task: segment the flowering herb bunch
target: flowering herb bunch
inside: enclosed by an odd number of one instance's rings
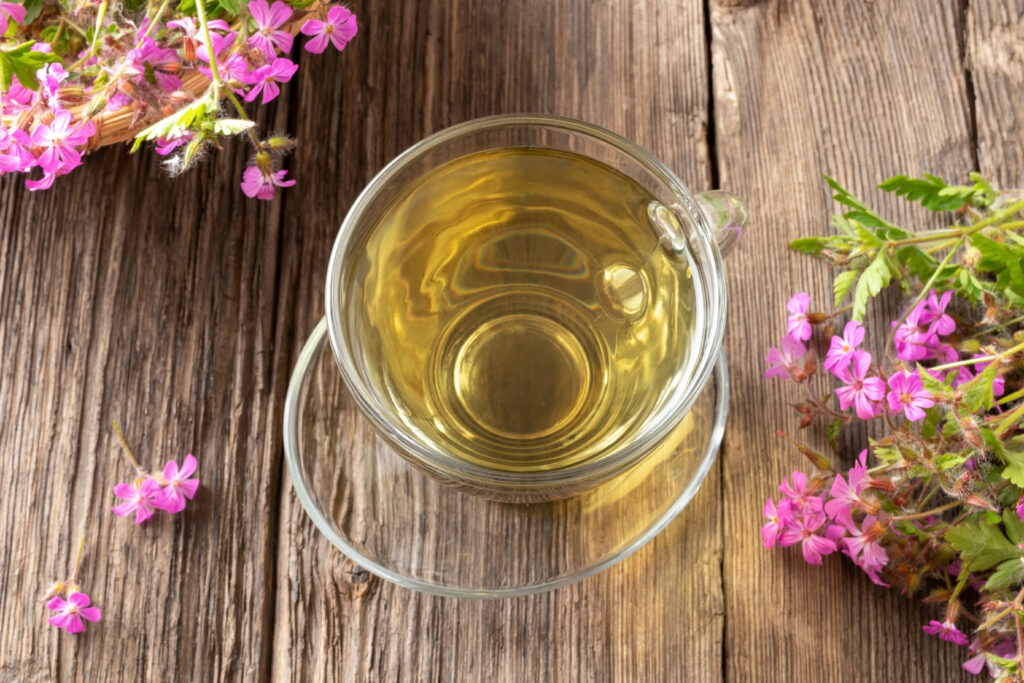
[[[997,680],[1024,681],[1024,319],[1024,194],[996,191],[983,177],[972,173],[970,185],[951,186],[938,177],[892,177],[879,187],[949,216],[949,228],[911,232],[894,225],[828,178],[845,212],[833,218],[834,235],[794,240],[791,248],[828,262],[835,270],[833,311],[818,310],[803,291],[789,299],[786,335],[768,352],[766,376],[793,382],[802,396],[793,403],[803,429],[815,424],[823,428],[833,454],[790,440],[815,468],[810,472],[794,471],[779,487],[780,497],[765,502],[762,540],[768,548],[800,545],[805,561],[819,565],[824,555],[841,552],[860,567],[874,583],[899,590],[937,606],[936,618],[923,626],[924,631],[969,649],[963,668],[977,675],[986,669]],[[883,325],[884,348],[864,349],[866,304],[889,285],[898,286],[909,302],[898,319]],[[857,422],[871,422],[871,435],[853,467],[846,469],[837,463],[842,428]]]
[[[249,197],[272,199],[276,188],[293,185],[280,161],[295,145],[286,135],[260,136],[243,103],[269,103],[299,68],[288,56],[297,33],[306,36],[304,49],[321,54],[329,45],[341,51],[357,33],[357,18],[346,8],[314,0],[173,0],[121,0],[24,0],[24,4],[0,1],[0,174],[18,172],[30,175],[25,184],[31,191],[49,188],[57,178],[82,164],[82,155],[97,147],[134,139],[132,151],[151,141],[172,176],[183,172],[228,136],[243,135],[252,146],[253,156],[242,174],[241,190]]]

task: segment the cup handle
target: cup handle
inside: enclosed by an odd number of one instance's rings
[[[743,233],[743,229],[748,219],[748,211],[743,201],[733,194],[719,190],[715,190],[698,194],[695,199],[698,206],[706,216],[713,231],[722,256],[727,256],[737,245]]]

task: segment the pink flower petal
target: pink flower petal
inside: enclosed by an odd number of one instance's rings
[[[79,610],[79,614],[84,618],[95,623],[101,619],[101,612],[99,608],[95,607],[86,607]]]
[[[187,454],[178,473],[181,478],[188,478],[197,468],[197,460],[193,454]]]
[[[87,594],[80,592],[72,592],[68,597],[68,601],[79,607],[88,607],[90,603],[90,599]]]
[[[309,40],[305,43],[304,47],[308,52],[316,54],[323,53],[327,46],[328,42],[328,36],[325,32]]]

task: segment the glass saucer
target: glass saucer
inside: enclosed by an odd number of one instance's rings
[[[443,485],[411,466],[378,437],[352,400],[330,349],[325,319],[320,321],[304,347],[290,381],[284,415],[284,445],[290,475],[299,499],[319,530],[352,561],[382,578],[428,593],[461,597],[507,597],[544,591],[577,582],[629,556],[661,531],[691,500],[710,469],[721,443],[728,407],[728,374],[724,356],[719,357],[714,374],[687,416],[656,451],[619,477],[569,499],[531,504],[495,502]]]

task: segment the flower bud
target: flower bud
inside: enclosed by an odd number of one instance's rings
[[[266,139],[263,143],[266,150],[273,152],[287,152],[291,150],[295,147],[295,141],[289,138],[282,136],[277,136]]]
[[[982,256],[980,251],[976,247],[968,246],[965,250],[962,260],[963,265],[969,269],[972,270],[976,269],[982,260]]]
[[[820,324],[826,321],[827,317],[824,313],[820,312],[815,312],[807,315],[807,319],[809,323],[816,324]]]
[[[39,602],[46,602],[58,595],[63,594],[66,589],[66,584],[62,581],[57,581],[51,585],[40,599]]]
[[[999,508],[989,501],[982,498],[975,494],[970,494],[964,499],[965,504],[999,513]]]

